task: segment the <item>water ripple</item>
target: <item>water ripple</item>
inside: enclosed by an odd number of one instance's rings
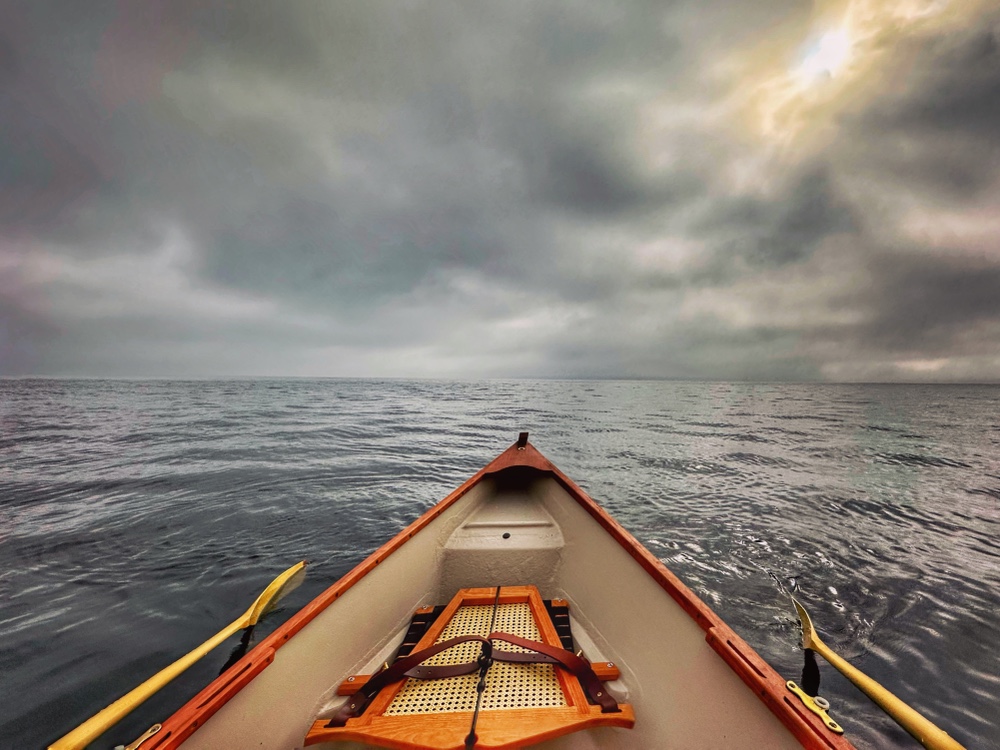
[[[38,747],[53,739],[53,714],[65,725],[81,720],[240,613],[276,573],[300,558],[312,561],[307,583],[261,626],[267,632],[508,445],[521,430],[663,560],[786,677],[802,672],[796,620],[786,598],[791,590],[806,602],[827,642],[970,746],[1000,746],[1000,732],[992,718],[1000,688],[1000,653],[982,645],[1000,643],[1000,483],[997,387],[765,385],[637,382],[316,380],[200,381],[0,381],[0,662],[9,690],[0,715],[0,747]],[[825,666],[823,690],[860,748],[911,747],[910,739]],[[108,745],[129,740],[184,701],[221,666],[208,658],[124,723]]]

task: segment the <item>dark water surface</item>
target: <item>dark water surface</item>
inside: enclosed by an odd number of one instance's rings
[[[197,382],[127,381],[0,381],[0,748],[40,748],[236,618],[276,574],[301,558],[312,561],[307,580],[261,628],[266,633],[509,445],[519,430],[531,430],[533,443],[623,523],[786,677],[798,679],[802,667],[797,620],[782,591],[796,588],[828,644],[970,747],[1000,747],[1000,387],[768,385],[653,382],[250,380]],[[822,661],[822,691],[851,739],[861,748],[916,747],[915,743]],[[177,707],[218,672],[230,649],[224,645],[94,745],[126,743]]]

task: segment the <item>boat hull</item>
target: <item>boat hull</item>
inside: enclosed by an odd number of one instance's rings
[[[298,748],[315,719],[330,716],[342,700],[336,689],[348,675],[372,672],[391,657],[415,609],[449,601],[458,589],[504,585],[535,585],[545,597],[569,601],[575,639],[590,660],[614,662],[622,676],[607,685],[618,701],[634,706],[635,728],[600,727],[544,742],[545,748],[851,748],[843,737],[833,734],[786,689],[784,680],[649,551],[531,445],[514,445],[287,621],[168,720],[145,749]],[[337,742],[310,746],[343,750],[353,743]]]

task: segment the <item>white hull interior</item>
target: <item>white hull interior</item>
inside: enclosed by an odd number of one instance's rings
[[[534,584],[545,598],[563,598],[569,602],[575,640],[589,661],[614,661],[622,678],[608,685],[618,701],[632,703],[637,718],[634,729],[602,728],[584,731],[542,743],[539,748],[781,748],[801,748],[794,737],[705,640],[705,632],[643,568],[552,475],[528,468],[514,468],[487,476],[330,604],[276,652],[274,661],[199,728],[183,745],[192,750],[249,747],[282,750],[300,747],[313,720],[327,715],[344,700],[336,695],[337,686],[349,675],[372,673],[394,653],[416,608],[448,602],[460,588]],[[360,745],[339,742],[311,746],[331,750],[346,750]]]

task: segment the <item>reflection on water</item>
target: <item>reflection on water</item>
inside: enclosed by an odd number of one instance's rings
[[[796,589],[829,645],[970,746],[1000,746],[993,714],[1000,687],[1000,645],[1000,389],[989,387],[764,385],[634,382],[260,380],[215,382],[0,381],[0,660],[7,688],[0,716],[0,747],[40,747],[242,613],[272,577],[299,558],[312,561],[307,581],[260,629],[266,632],[507,446],[525,428],[540,449],[603,504],[785,676],[797,679],[802,669],[797,620],[783,592]],[[822,692],[833,704],[831,711],[859,747],[912,747],[912,741],[822,661]],[[108,745],[130,740],[178,706],[217,673],[229,650],[220,649],[108,735]]]

